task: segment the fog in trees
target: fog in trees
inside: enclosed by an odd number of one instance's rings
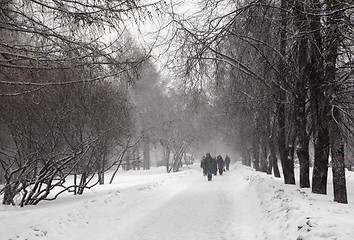
[[[326,194],[328,166],[331,166],[334,177],[334,200],[341,203],[347,203],[344,167],[353,154],[352,146],[353,132],[353,30],[353,5],[346,1],[201,1],[194,17],[187,19],[172,14],[177,30],[176,37],[180,44],[175,48],[181,57],[179,61],[184,68],[187,80],[184,85],[193,87],[200,86],[210,94],[216,109],[213,113],[222,115],[231,138],[239,150],[243,164],[253,166],[256,170],[272,173],[280,178],[277,157],[280,161],[285,184],[295,184],[294,167],[298,164],[300,169],[299,184],[302,188],[312,188],[313,193]],[[313,175],[310,176],[309,166],[313,166]]]
[[[24,206],[37,204],[42,201],[57,199],[63,192],[79,195],[98,184],[110,184],[121,170],[147,170],[154,166],[164,166],[168,173],[178,172],[183,166],[199,162],[208,151],[213,155],[230,155],[233,160],[284,180],[285,184],[298,184],[302,188],[311,188],[313,193],[326,194],[328,168],[333,169],[334,200],[340,203],[347,203],[344,166],[348,159],[353,156],[353,5],[348,1],[203,1],[188,4],[190,12],[183,12],[180,2],[156,2],[150,3],[105,1],[17,1],[0,2],[0,175],[2,203]],[[156,23],[157,28],[150,30],[152,43],[141,46],[134,25],[146,27],[147,22]],[[299,166],[301,176],[295,176],[294,168]],[[105,178],[107,172],[113,173],[110,179]]]

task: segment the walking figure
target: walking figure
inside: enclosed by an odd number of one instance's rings
[[[217,158],[217,163],[220,176],[221,174],[222,176],[224,169],[224,161],[223,159],[219,154]]]
[[[226,154],[225,160],[226,170],[229,170],[230,160],[229,156],[227,155]]]
[[[213,157],[213,162],[212,171],[213,175],[217,175],[217,162],[216,157]]]
[[[212,171],[214,163],[214,161],[209,152],[208,154],[207,152],[205,160],[205,164],[207,171],[207,177],[208,181],[211,181],[212,179]]]
[[[204,158],[202,158],[200,166],[203,170],[203,176],[206,176],[207,174],[207,170],[205,160],[205,156],[202,157]]]

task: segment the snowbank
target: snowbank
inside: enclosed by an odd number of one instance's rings
[[[257,195],[260,202],[262,213],[259,224],[259,226],[265,234],[258,239],[287,239],[306,240],[327,239],[349,240],[354,239],[354,172],[346,171],[349,204],[339,204],[333,201],[333,194],[332,175],[331,168],[329,172],[328,191],[328,195],[311,194],[311,189],[302,189],[297,185],[287,185],[283,184],[283,179],[277,179],[271,176],[248,169],[252,173],[248,175],[250,186]],[[299,176],[298,170],[295,177]]]
[[[1,239],[23,240],[42,239],[54,240],[108,239],[229,239],[250,240],[281,239],[304,240],[329,239],[350,240],[354,239],[354,172],[346,172],[349,204],[345,205],[333,202],[332,177],[329,173],[328,195],[316,195],[311,193],[310,189],[301,189],[296,185],[285,185],[281,180],[236,163],[224,176],[214,176],[213,181],[209,182],[202,175],[199,166],[191,166],[178,173],[165,174],[165,168],[157,168],[147,171],[139,171],[119,172],[114,183],[96,187],[88,191],[82,196],[65,195],[52,202],[44,202],[36,206],[29,206],[24,208],[9,206],[0,206],[0,227]]]

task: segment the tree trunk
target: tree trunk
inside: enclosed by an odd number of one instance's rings
[[[338,108],[333,108],[333,117],[330,122],[330,139],[332,163],[333,182],[334,196],[334,201],[347,204],[348,202],[347,198],[346,181],[345,175],[344,156],[344,144],[341,135],[341,130],[338,125],[337,121],[339,120],[339,112]]]
[[[84,191],[86,184],[87,175],[85,172],[81,174],[81,177],[77,192],[78,195],[82,195]]]
[[[139,153],[139,149],[138,151],[139,147],[138,149],[134,151],[134,157],[135,155],[134,159],[136,159],[136,169],[139,170],[140,170],[141,166],[141,163]]]
[[[309,171],[309,143],[307,131],[306,101],[307,93],[308,78],[309,74],[308,61],[307,54],[309,50],[309,47],[307,43],[307,35],[303,34],[308,32],[308,20],[305,15],[306,10],[305,10],[303,1],[297,0],[295,7],[295,11],[297,19],[297,26],[299,30],[300,35],[298,41],[298,66],[299,77],[297,80],[297,85],[295,97],[296,121],[296,131],[297,135],[298,145],[296,150],[299,161],[300,167],[300,188],[310,188]]]
[[[251,166],[251,159],[250,155],[251,157],[250,150],[246,147],[242,148],[241,150],[242,164],[246,166]]]
[[[166,171],[168,172],[170,168],[170,150],[168,146],[167,148],[166,146],[164,155],[166,166]]]
[[[287,143],[288,143],[287,150],[287,154],[288,174],[288,178],[286,183],[289,184],[295,184],[294,164],[295,143],[296,137],[296,110],[294,109],[292,109],[289,126],[288,139]]]
[[[297,150],[297,155],[299,159],[300,167],[300,187],[303,188],[310,188],[310,177],[309,170],[310,166],[309,161],[309,153],[308,144],[307,146],[299,147]],[[308,147],[304,149],[303,147]]]
[[[309,139],[307,135],[308,135],[306,129],[306,124],[305,101],[305,97],[306,96],[301,96],[298,100],[299,102],[297,106],[298,115],[297,118],[297,129],[298,127],[297,134],[298,142],[297,151],[297,155],[299,160],[300,168],[300,187],[303,188],[308,188],[310,187],[309,172],[310,165],[309,164]],[[304,91],[304,95],[307,93],[305,92]],[[303,95],[303,94],[298,93],[300,94],[298,95]]]
[[[144,137],[143,144],[143,169],[146,170],[150,169],[150,146],[149,141],[147,137]]]
[[[78,187],[77,182],[77,175],[75,172],[74,177],[74,195],[77,195],[77,191]]]
[[[15,205],[14,199],[16,195],[16,191],[15,190],[11,185],[12,184],[6,184],[4,188],[2,189],[3,191],[3,195],[2,204],[7,205]]]
[[[275,139],[275,123],[273,123],[273,124],[270,137],[269,138],[269,149],[270,153],[269,160],[269,165],[268,172],[270,175],[273,168],[274,177],[280,178],[280,174],[278,166],[278,162],[276,154]],[[269,128],[270,130],[270,127]]]
[[[98,161],[99,167],[97,172],[98,176],[99,184],[102,185],[104,184],[105,167],[106,159],[106,153],[102,153],[102,157]]]
[[[296,106],[297,108],[297,125],[296,123],[297,129],[297,140],[298,138],[297,155],[299,160],[300,168],[300,188],[310,188],[309,171],[309,140],[306,128],[306,121],[305,104],[306,92],[304,88],[302,93],[299,92]]]
[[[336,96],[338,90],[336,88],[339,83],[336,83],[336,63],[338,48],[340,41],[340,35],[338,27],[339,22],[342,20],[342,13],[336,10],[342,8],[341,4],[334,0],[326,0],[328,12],[336,12],[327,18],[327,35],[325,41],[325,82],[331,83],[329,89],[329,95],[331,102],[331,108],[329,123],[330,142],[332,162],[334,197],[334,201],[347,204],[347,196],[345,172],[344,159],[344,144],[342,138],[342,132],[338,124],[341,119],[339,110],[337,106],[338,104],[336,101],[337,97]]]
[[[288,181],[289,177],[288,178],[289,173],[287,161],[287,152],[286,143],[285,122],[285,107],[283,102],[285,102],[285,98],[284,93],[280,92],[283,90],[279,89],[280,94],[277,105],[277,113],[279,129],[278,138],[278,143],[279,153],[284,177],[284,181],[287,185]]]
[[[259,139],[256,136],[256,134],[254,134],[253,139],[253,145],[252,149],[253,157],[253,166],[256,171],[260,171],[259,160],[259,141],[258,143]]]
[[[311,49],[311,69],[312,69],[310,77],[311,81],[312,81],[310,85],[312,90],[311,94],[312,100],[312,112],[313,120],[315,124],[314,129],[314,161],[312,181],[312,192],[319,194],[327,194],[327,186],[328,164],[329,150],[328,117],[327,115],[328,111],[328,101],[325,95],[323,61],[321,50],[322,49],[321,20],[318,14],[322,11],[322,6],[319,0],[314,0],[312,8],[315,12],[311,17],[311,23],[310,25],[313,39]]]
[[[261,152],[260,167],[260,171],[265,172],[267,172],[267,158],[268,154],[267,147],[266,143],[268,142],[262,140],[261,147]]]
[[[292,175],[293,170],[290,166],[288,156],[288,152],[286,136],[286,115],[285,106],[286,98],[285,91],[280,86],[285,84],[286,82],[285,78],[286,70],[284,59],[279,59],[278,70],[279,73],[278,78],[278,83],[276,95],[277,105],[277,110],[276,108],[277,115],[277,119],[279,127],[278,140],[278,145],[280,158],[284,177],[285,184],[292,184],[295,182],[293,173]],[[281,0],[281,8],[280,12],[281,16],[280,41],[280,53],[282,58],[285,58],[286,52],[286,30],[288,22],[286,9],[288,8],[287,0]]]
[[[325,97],[323,93],[318,94],[319,105],[317,123],[318,121],[318,131],[317,135],[315,139],[314,154],[314,162],[312,184],[312,192],[319,194],[327,194],[327,182],[328,168],[329,146],[328,119],[327,121],[328,117],[326,113],[328,108],[328,104],[326,102]]]
[[[132,169],[132,165],[131,158],[132,155],[130,149],[127,149],[126,152],[125,162],[126,164],[126,171],[128,171]]]

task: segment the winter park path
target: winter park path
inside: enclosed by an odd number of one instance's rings
[[[26,208],[16,211],[4,212],[18,219],[13,226],[8,225],[13,232],[11,236],[8,228],[8,239],[40,239],[91,240],[159,239],[163,240],[168,239],[238,239],[243,240],[252,239],[253,230],[247,226],[252,226],[255,220],[254,215],[250,214],[258,206],[252,206],[251,201],[246,201],[248,182],[241,175],[235,174],[235,170],[228,171],[222,176],[214,176],[213,181],[209,182],[202,175],[202,171],[194,165],[193,169],[174,174],[136,175],[116,177],[118,190],[113,188],[101,190],[96,193],[87,193],[74,202],[73,197],[39,206],[32,212]],[[35,213],[36,217],[28,216]]]
[[[167,174],[163,168],[157,168],[147,171],[139,171],[119,172],[114,183],[95,187],[81,196],[66,195],[53,202],[45,202],[38,205],[23,208],[8,206],[1,206],[0,213],[0,240],[11,240],[150,240],[269,240],[311,240],[336,239],[345,240],[354,239],[354,222],[352,218],[354,211],[354,205],[339,205],[330,200],[332,196],[313,196],[308,189],[300,189],[295,186],[285,186],[280,179],[276,179],[263,173],[256,172],[237,163],[222,176],[214,176],[210,183],[202,174],[201,169],[195,165],[177,173]],[[348,192],[353,192],[354,174],[348,172]]]
[[[182,183],[176,184],[176,188],[167,189],[160,195],[148,200],[155,205],[144,210],[146,206],[142,205],[138,206],[137,212],[143,213],[137,218],[133,217],[119,227],[123,229],[129,229],[122,239],[229,239],[247,239],[246,236],[250,234],[245,223],[249,220],[249,226],[252,226],[252,215],[248,214],[257,206],[253,206],[244,201],[248,182],[239,175],[228,172],[221,176],[214,176],[213,181],[208,182],[205,177],[201,177],[201,172],[187,178],[181,179]]]

